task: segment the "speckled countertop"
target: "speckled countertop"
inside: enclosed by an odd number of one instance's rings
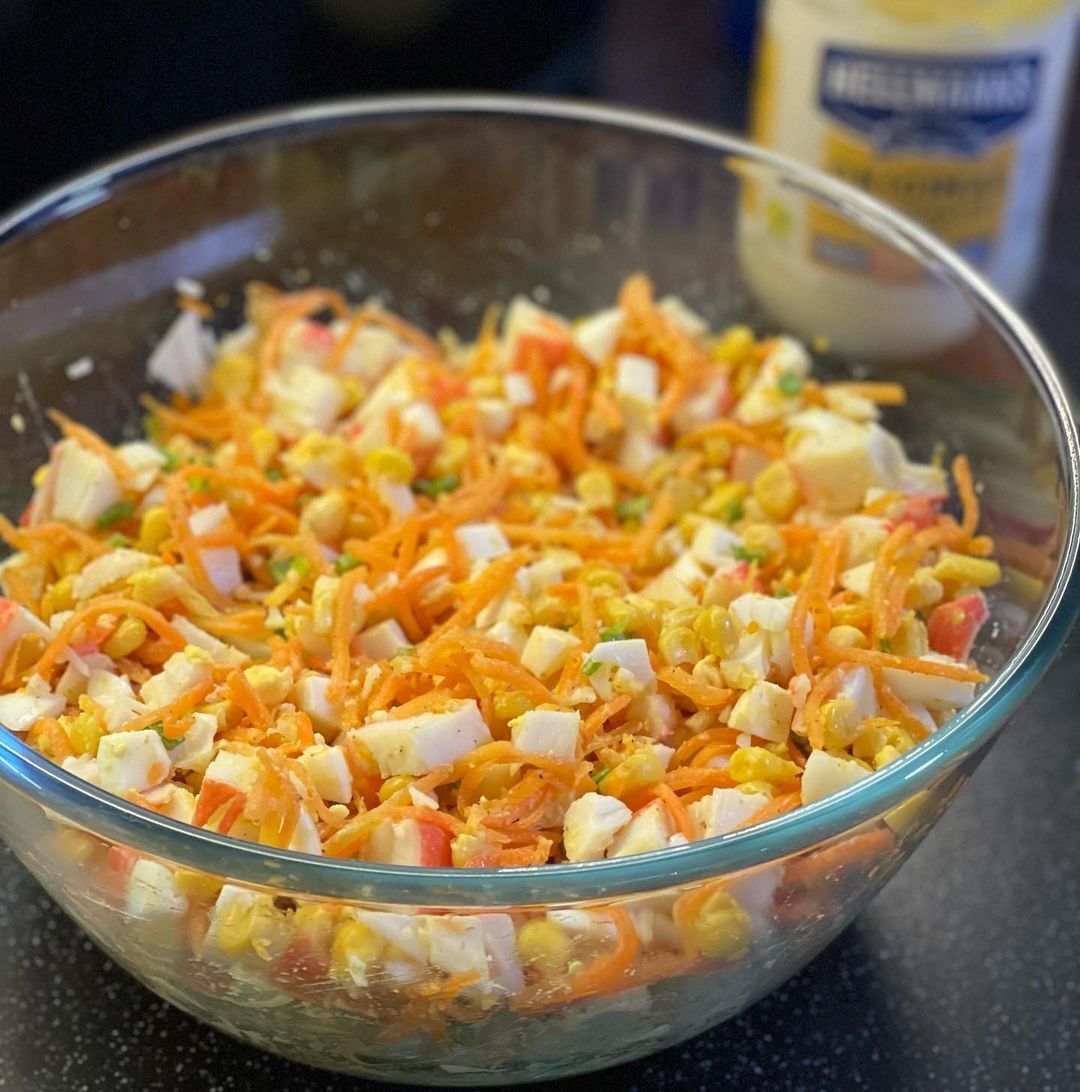
[[[630,1092],[670,1089],[752,1092],[844,1092],[849,1089],[956,1092],[1068,1092],[1080,1088],[1080,741],[1076,717],[1076,670],[1080,639],[1076,636],[925,843],[856,923],[804,971],[741,1017],[677,1048],[604,1074],[542,1086],[550,1092],[583,1092],[598,1085]],[[387,1087],[321,1073],[265,1055],[205,1028],[153,996],[103,956],[48,898],[12,856],[0,846],[0,1090],[6,1092],[89,1092],[126,1089],[142,1092],[220,1092],[272,1087],[277,1092],[333,1092]],[[1067,373],[1080,380],[1080,111],[1073,111],[1043,276],[1028,309]]]

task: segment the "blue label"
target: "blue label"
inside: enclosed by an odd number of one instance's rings
[[[828,47],[819,78],[819,102],[824,111],[867,138],[882,151],[920,150],[974,155],[1021,123],[1034,109],[1039,88],[1040,58],[1032,53],[1005,53],[982,57],[909,55]]]

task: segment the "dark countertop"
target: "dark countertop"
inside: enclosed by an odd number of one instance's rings
[[[1076,728],[1074,658],[1080,651],[1076,636],[925,843],[858,920],[830,948],[787,984],[739,1018],[679,1047],[604,1074],[604,1086],[623,1090],[702,1089],[753,1092],[952,1089],[1062,1092],[1080,1087],[1080,741]],[[0,1091],[13,1092],[132,1089],[138,1092],[213,1092],[271,1087],[277,1092],[314,1092],[389,1087],[327,1075],[265,1055],[204,1027],[157,999],[97,951],[4,848],[0,847]],[[1028,310],[1067,372],[1080,360],[1080,325],[1075,316],[1080,284],[1080,113],[1071,122],[1044,271]],[[721,69],[686,98],[646,79],[632,87],[600,81],[593,92],[737,122],[742,94],[739,74]],[[597,1076],[536,1087],[577,1092],[597,1086]],[[638,23],[630,44],[649,39]],[[644,11],[637,2],[613,7]]]

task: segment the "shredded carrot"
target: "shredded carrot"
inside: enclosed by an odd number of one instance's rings
[[[801,802],[801,794],[797,791],[776,796],[740,823],[736,829],[744,829],[776,818],[800,806]]]
[[[143,729],[160,722],[163,726],[163,734],[167,739],[179,738],[183,733],[183,727],[175,729],[172,726],[204,700],[215,687],[215,682],[211,679],[199,683],[186,690],[165,706],[148,711],[129,721],[123,727],[123,731],[134,731]]]
[[[677,667],[666,667],[657,672],[657,678],[672,689],[689,698],[701,708],[717,708],[729,704],[734,698],[736,691],[695,681],[684,669]]]
[[[860,663],[873,667],[885,667],[920,674],[936,676],[960,681],[980,683],[987,681],[987,676],[978,671],[961,665],[898,655],[880,650],[824,645],[820,650],[823,659],[829,664]]]
[[[235,671],[228,676],[227,685],[231,699],[244,713],[252,725],[258,729],[268,728],[272,722],[272,718],[265,704],[243,672]]]
[[[689,841],[694,841],[697,837],[696,827],[685,806],[669,785],[661,782],[654,790],[656,795],[666,806],[678,831]]]
[[[953,461],[952,470],[963,511],[961,527],[965,539],[970,539],[976,531],[980,516],[980,508],[969,461],[965,455],[958,455]]]
[[[902,384],[887,382],[853,381],[841,381],[826,384],[825,391],[834,391],[854,395],[868,400],[880,405],[898,406],[906,404],[906,392]]]

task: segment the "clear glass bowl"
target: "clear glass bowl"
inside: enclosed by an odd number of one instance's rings
[[[196,277],[235,320],[244,282],[327,283],[358,297],[376,291],[419,323],[473,333],[485,302],[523,290],[572,315],[606,304],[623,277],[639,267],[717,324],[735,320],[830,340],[823,368],[905,381],[911,404],[888,421],[922,457],[940,440],[970,453],[983,488],[983,509],[1010,576],[993,598],[994,626],[977,652],[994,677],[970,707],[924,743],[856,787],[758,828],[668,852],[580,865],[484,871],[408,869],[303,856],[236,842],[145,812],[67,775],[7,732],[0,732],[0,832],[39,881],[108,954],[165,999],[239,1038],[310,1064],[385,1079],[440,1084],[501,1084],[591,1070],[663,1048],[736,1014],[795,972],[851,921],[931,828],[1060,646],[1077,612],[1077,441],[1063,392],[1043,349],[1011,309],[964,265],[915,226],[854,191],[720,133],[625,111],[528,99],[448,97],[361,100],[286,111],[199,131],[103,166],[27,205],[0,223],[0,398],[18,427],[0,429],[0,449],[11,472],[0,479],[0,508],[19,511],[52,438],[41,410],[52,404],[115,439],[135,433],[147,351],[173,316],[175,279]],[[554,909],[576,910],[582,956],[567,975],[515,992],[512,967],[491,963],[491,980],[447,1002],[441,969],[377,974],[346,990],[328,966],[333,936],[357,914],[409,943],[422,919],[511,950],[523,927]],[[871,277],[812,262],[791,207],[839,220],[873,257]],[[154,895],[161,868],[178,877],[182,898]],[[69,380],[64,366],[85,355],[95,361],[92,377]],[[238,911],[209,917],[223,883]]]

